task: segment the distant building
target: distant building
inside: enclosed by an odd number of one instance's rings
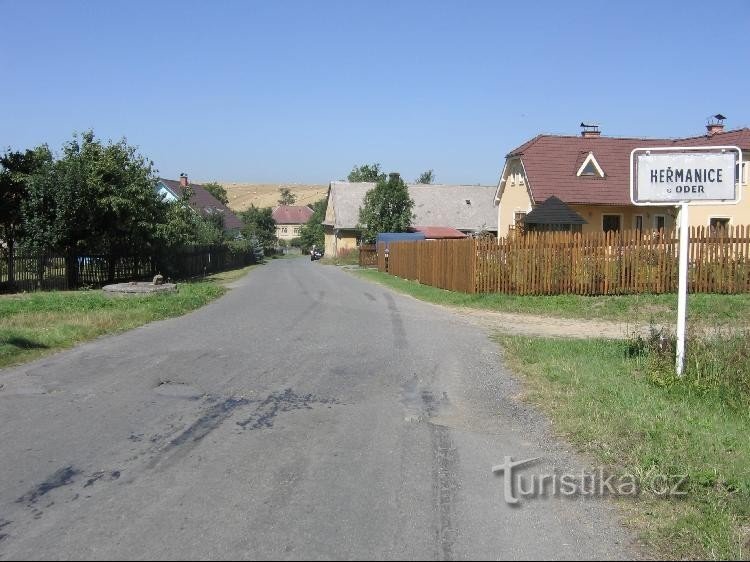
[[[491,186],[463,185],[454,185],[412,184],[408,186],[410,196],[415,202],[413,210],[414,217],[412,221],[414,228],[431,228],[430,232],[439,237],[456,237],[460,234],[471,235],[483,232],[496,233],[497,216],[493,204],[495,188]],[[324,221],[325,237],[325,255],[333,257],[337,256],[339,251],[355,248],[360,244],[359,209],[363,204],[366,193],[375,187],[375,183],[335,181],[330,183],[328,197],[328,204]],[[437,227],[447,227],[451,230],[441,230]]]
[[[187,174],[181,174],[179,181],[158,178],[157,192],[167,202],[175,201],[182,197],[185,189],[189,186],[193,192],[190,199],[190,205],[202,216],[207,217],[217,213],[223,217],[224,228],[225,232],[239,232],[243,226],[242,222],[229,208],[216,198],[200,184],[190,183]]]
[[[552,197],[565,204],[565,208],[553,201],[556,212],[566,214],[565,227],[582,232],[673,229],[675,225],[676,207],[634,206],[630,198],[630,153],[636,148],[680,146],[692,147],[709,146],[738,146],[743,152],[743,163],[740,171],[742,195],[740,204],[731,206],[694,206],[689,213],[691,226],[716,226],[750,224],[750,199],[747,162],[750,158],[750,128],[724,132],[723,120],[710,122],[704,135],[688,138],[666,139],[622,138],[601,136],[598,126],[581,124],[584,129],[579,136],[539,135],[508,153],[496,193],[498,234],[502,237],[523,226],[529,213]],[[555,229],[551,223],[544,227],[539,221],[550,221],[550,209],[531,218],[535,229]]]
[[[290,240],[299,237],[301,226],[307,223],[313,215],[313,210],[307,206],[298,206],[282,205],[274,208],[272,214],[273,219],[276,223],[276,235],[279,240]]]

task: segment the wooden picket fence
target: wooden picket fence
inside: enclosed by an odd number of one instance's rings
[[[675,233],[657,232],[626,231],[603,233],[532,232],[498,240],[460,240],[392,242],[388,254],[378,248],[378,268],[396,276],[445,289],[468,293],[499,293],[517,295],[547,295],[558,294],[605,295],[676,292],[678,280],[678,238]],[[689,288],[690,292],[725,293],[750,293],[750,226],[738,226],[716,232],[704,227],[694,227],[690,229]]]
[[[375,245],[361,245],[359,249],[359,267],[375,267],[378,265],[378,261],[376,247]]]

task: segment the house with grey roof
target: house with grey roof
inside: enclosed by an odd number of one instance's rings
[[[171,202],[181,198],[188,187],[191,189],[190,206],[203,217],[219,214],[223,218],[224,232],[236,234],[240,232],[243,227],[243,223],[229,208],[216,198],[200,184],[190,183],[187,174],[182,173],[178,181],[161,178],[158,178],[156,189],[164,201]]]
[[[409,184],[408,188],[411,197],[414,202],[412,227],[449,227],[470,235],[486,232],[497,233],[497,214],[494,204],[495,186],[457,185]],[[325,255],[333,257],[338,256],[340,252],[356,248],[360,242],[359,209],[363,204],[366,193],[375,187],[374,183],[363,182],[357,183],[342,181],[332,181],[329,186],[327,211],[323,224],[325,231]]]

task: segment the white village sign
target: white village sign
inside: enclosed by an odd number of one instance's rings
[[[732,146],[716,147],[680,147],[638,148],[632,151],[630,159],[630,182],[631,200],[635,205],[648,206],[680,206],[679,230],[680,234],[678,308],[676,360],[677,375],[682,375],[684,368],[687,299],[689,230],[688,211],[690,205],[704,205],[735,204],[739,202],[741,194],[739,179],[742,160],[741,149]]]

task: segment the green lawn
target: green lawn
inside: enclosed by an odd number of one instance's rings
[[[72,347],[77,344],[103,335],[125,331],[152,321],[181,315],[200,307],[224,294],[226,290],[224,285],[239,278],[255,266],[216,274],[200,281],[179,284],[175,293],[133,297],[129,296],[109,296],[100,290],[76,291],[40,292],[0,296],[0,368],[29,361],[50,353]]]
[[[615,473],[636,475],[647,479],[651,474],[687,475],[686,498],[670,500],[647,495],[637,499],[618,499],[631,526],[639,531],[655,557],[675,559],[748,559],[750,552],[750,343],[746,334],[728,339],[694,344],[688,358],[686,376],[678,380],[673,374],[672,355],[652,349],[639,352],[640,347],[626,341],[541,339],[521,337],[498,337],[510,366],[525,379],[528,400],[542,408],[553,419],[556,429],[585,453]]]
[[[522,313],[570,318],[603,319],[647,324],[651,321],[675,323],[676,319],[677,295],[638,295],[589,297],[574,295],[540,296],[515,296],[496,294],[484,294],[472,295],[448,291],[405,280],[371,269],[363,269],[354,272],[365,279],[379,283],[422,300],[437,304],[505,312]],[[738,295],[695,294],[689,296],[689,318],[707,326],[737,323],[750,325],[750,294]]]

